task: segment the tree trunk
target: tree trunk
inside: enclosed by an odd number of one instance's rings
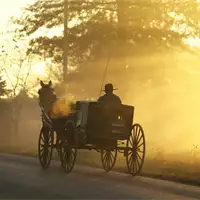
[[[129,21],[128,17],[127,12],[129,8],[129,6],[127,2],[127,0],[116,0],[117,8],[118,25],[118,27],[122,29],[127,27],[129,23]]]
[[[128,31],[126,31],[129,25],[129,19],[127,13],[127,12],[129,8],[128,1],[126,0],[116,0],[117,8],[118,26],[118,46],[122,46],[126,45],[126,32]],[[120,86],[119,91],[120,95],[125,96],[128,88],[127,87],[128,81],[126,77],[128,76],[128,70],[126,66],[128,65],[128,59],[125,54],[124,56],[122,56],[124,55],[120,56],[120,60],[117,60],[117,62],[120,66],[121,71],[123,75],[119,78],[118,79],[118,83],[120,83]],[[121,53],[126,54],[126,52],[119,52]],[[126,82],[123,84],[121,83]]]

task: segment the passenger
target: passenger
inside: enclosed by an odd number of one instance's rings
[[[106,94],[102,96],[98,99],[99,102],[107,105],[118,105],[122,103],[120,98],[117,95],[113,94],[113,91],[117,89],[114,89],[112,84],[110,83],[105,85],[105,89],[103,90]]]

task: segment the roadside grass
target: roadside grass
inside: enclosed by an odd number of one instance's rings
[[[200,158],[194,158],[188,155],[183,154],[171,155],[155,155],[157,154],[149,156],[148,154],[146,157],[142,171],[140,175],[155,178],[166,180],[188,184],[200,186]],[[100,168],[102,167],[100,153],[92,151],[78,151],[76,163],[95,167]],[[23,155],[28,156],[37,157],[37,149],[30,148],[26,147],[14,146],[12,144],[12,148],[5,146],[0,146],[0,152],[3,153]],[[127,173],[126,162],[123,155],[119,154],[114,170],[119,171],[117,172]],[[56,151],[52,159],[58,159]],[[39,165],[39,160],[38,163]]]

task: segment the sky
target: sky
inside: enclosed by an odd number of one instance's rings
[[[5,33],[7,28],[8,20],[13,16],[20,16],[22,12],[23,7],[27,6],[29,2],[30,3],[31,3],[35,0],[5,0],[7,1],[3,1],[3,6],[0,7],[0,33]],[[29,79],[34,81],[38,78],[41,78],[45,73],[45,66],[44,62],[36,62],[31,69],[31,73],[32,75]],[[14,82],[14,78],[12,78],[12,73],[10,72],[6,73],[10,76],[9,79],[7,82],[8,87],[12,87],[10,82],[9,80],[13,80]],[[0,36],[0,40],[4,41],[7,35],[2,38],[1,34]]]
[[[20,8],[26,5],[27,1],[28,0],[5,0],[7,1],[3,1],[2,5],[4,5],[0,7],[0,25],[1,29],[6,25],[7,21],[10,17],[10,16],[15,15],[19,15],[20,13]]]
[[[4,0],[6,1],[2,1],[2,6],[0,6],[0,29],[4,28],[4,27],[11,16],[19,16],[21,13],[21,9],[25,6],[35,1],[36,0]]]

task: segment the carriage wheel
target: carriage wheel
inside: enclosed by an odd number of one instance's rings
[[[102,150],[101,153],[101,157],[102,165],[105,171],[110,172],[108,171],[112,170],[116,162],[117,156],[117,149],[112,149],[114,150],[105,149],[107,150]]]
[[[64,129],[64,131],[62,135],[62,141],[60,155],[61,164],[66,173],[70,173],[72,170],[74,166],[76,160],[78,144],[78,140],[75,128],[74,127],[72,124],[67,124]]]
[[[53,147],[54,137],[53,133],[47,128],[43,126],[40,132],[38,146],[38,154],[40,163],[43,169],[44,169],[48,168],[51,162],[52,158]]]
[[[126,145],[127,150],[126,157],[126,161],[129,173],[133,175],[134,175],[138,174],[141,170],[144,162],[145,154],[145,139],[144,132],[142,128],[139,124],[134,124],[132,128],[132,131]]]

